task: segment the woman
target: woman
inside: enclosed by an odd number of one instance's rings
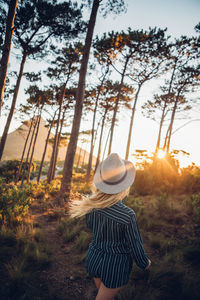
[[[144,270],[149,268],[151,263],[144,250],[141,237],[138,229],[135,212],[123,204],[123,199],[128,195],[129,189],[133,182],[135,177],[135,168],[132,163],[121,159],[118,154],[114,153],[106,158],[103,162],[99,164],[94,176],[93,182],[97,190],[93,195],[80,201],[73,201],[70,206],[70,213],[71,217],[78,217],[86,215],[86,223],[92,233],[92,240],[89,246],[86,258],[86,270],[94,279],[95,284],[98,290],[96,300],[112,300],[123,285],[127,284],[132,267],[133,259],[138,267]]]

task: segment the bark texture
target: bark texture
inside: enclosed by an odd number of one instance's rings
[[[64,200],[67,201],[69,196],[70,188],[71,184],[72,172],[75,155],[76,150],[81,119],[82,114],[83,102],[85,90],[85,81],[88,63],[90,50],[92,42],[93,33],[95,25],[97,13],[99,7],[100,1],[98,0],[94,0],[93,3],[92,9],[88,26],[84,49],[79,76],[78,89],[77,87],[76,102],[72,130],[69,143],[67,150],[66,157],[63,170],[63,177],[61,185],[60,193],[60,197],[64,197]]]

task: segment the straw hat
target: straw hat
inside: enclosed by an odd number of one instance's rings
[[[134,166],[132,162],[126,160],[122,160],[117,153],[112,153],[103,161],[99,164],[96,171],[94,176],[93,181],[96,187],[101,191],[107,194],[116,194],[128,188],[133,182],[135,178],[136,171]]]

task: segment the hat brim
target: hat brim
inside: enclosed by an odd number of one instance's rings
[[[94,175],[93,182],[96,187],[101,191],[107,194],[116,194],[121,192],[131,186],[134,181],[136,173],[136,170],[132,162],[125,160],[123,160],[125,164],[126,170],[126,175],[123,180],[119,183],[110,185],[103,181],[101,175],[100,176],[101,165],[102,163],[99,164],[96,171]]]

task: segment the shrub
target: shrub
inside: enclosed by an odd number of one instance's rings
[[[88,247],[89,243],[91,239],[91,235],[87,232],[85,231],[81,231],[79,235],[76,239],[75,241],[76,249],[80,252],[81,252],[85,251]]]
[[[200,193],[196,194],[191,195],[191,205],[194,213],[199,217],[200,217]]]
[[[12,186],[5,184],[1,179],[0,184],[0,222],[4,224],[13,222],[18,221],[16,222],[21,222],[23,218],[26,214],[30,205],[31,195],[31,186],[29,185],[22,187],[24,188],[19,188],[15,186]]]
[[[18,160],[7,160],[9,161],[4,161],[0,163],[0,177],[4,178],[7,184],[8,183],[15,181],[19,169],[20,163],[20,161]],[[22,164],[22,172],[24,169],[27,173],[29,167],[28,163],[27,166],[24,161]],[[32,163],[31,167],[31,171],[34,171],[36,168],[36,164],[34,163]],[[31,177],[32,179],[32,176]],[[21,180],[21,177],[20,178]]]

